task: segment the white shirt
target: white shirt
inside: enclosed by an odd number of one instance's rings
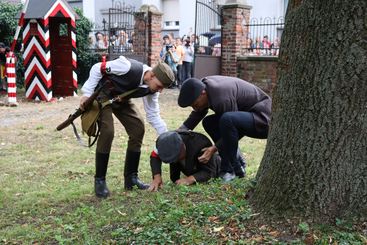
[[[162,133],[167,131],[167,126],[160,116],[160,110],[158,100],[159,96],[159,92],[142,97],[144,106],[144,110],[146,111],[146,118],[149,123],[156,131],[159,136]],[[100,62],[93,65],[90,71],[89,77],[81,89],[83,95],[88,97],[92,95],[102,76],[100,69],[102,63]],[[124,75],[129,71],[131,67],[131,63],[124,56],[120,56],[119,58],[112,61],[106,61],[106,74]],[[145,86],[143,79],[145,72],[152,69],[148,66],[143,63],[143,72],[140,83],[140,86]]]

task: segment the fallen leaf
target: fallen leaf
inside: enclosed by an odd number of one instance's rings
[[[257,242],[261,242],[265,239],[261,236],[256,236],[258,237],[255,237],[249,240]]]
[[[121,215],[124,216],[128,215],[125,213],[123,213],[119,210],[116,211]]]
[[[208,220],[211,222],[215,222],[214,223],[218,221],[219,219],[219,217],[215,216],[211,216],[207,218],[209,219]]]
[[[143,228],[139,227],[138,227],[134,230],[134,234],[140,233],[142,230],[143,232]]]
[[[213,232],[219,232],[224,229],[223,225],[222,227],[214,227]]]
[[[268,233],[270,234],[269,235],[273,236],[274,237],[278,237],[279,236],[279,232],[277,231],[272,231]]]
[[[262,230],[266,230],[267,226],[265,225],[263,225],[258,229]]]

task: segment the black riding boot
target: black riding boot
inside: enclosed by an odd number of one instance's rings
[[[135,185],[139,189],[148,189],[149,185],[142,182],[140,180],[138,177],[138,169],[140,157],[141,152],[135,152],[127,150],[126,155],[126,157],[124,169],[124,188],[127,190],[132,190]]]
[[[239,164],[238,166],[234,167],[234,170],[237,177],[241,178],[245,177],[246,173],[245,167],[246,169],[246,164],[245,159],[239,149],[237,149],[237,161]]]
[[[108,165],[109,155],[108,153],[100,153],[96,152],[96,166],[95,185],[95,195],[100,198],[105,198],[109,196],[109,191],[106,184],[106,174]]]

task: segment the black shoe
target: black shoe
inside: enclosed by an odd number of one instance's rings
[[[127,190],[132,190],[135,185],[139,190],[144,190],[149,188],[149,184],[146,184],[141,181],[138,177],[137,174],[132,174],[129,176],[125,177],[124,188]]]
[[[95,178],[95,195],[100,198],[107,198],[109,195],[110,194],[106,184],[106,182],[105,178]]]
[[[244,178],[246,174],[245,168],[241,166],[239,167],[234,169],[235,173],[236,176],[240,178]]]

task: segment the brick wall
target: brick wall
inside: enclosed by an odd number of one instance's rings
[[[262,89],[267,93],[271,94],[275,86],[277,79],[277,69],[278,59],[277,57],[261,56],[247,56],[243,57],[238,57],[237,62],[237,72],[238,72],[237,76],[242,79],[250,82],[254,84]]]

